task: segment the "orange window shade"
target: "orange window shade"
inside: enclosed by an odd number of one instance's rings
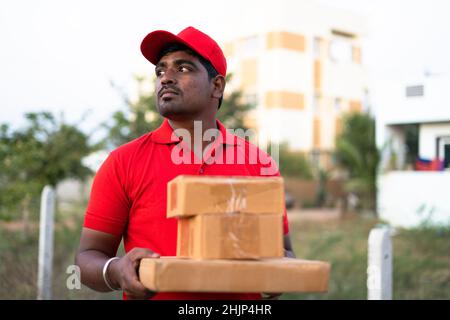
[[[340,134],[342,131],[342,119],[339,117],[337,117],[335,121],[335,128],[336,136]]]
[[[284,108],[293,109],[297,109],[304,110],[304,96],[302,93],[298,93],[285,91],[268,91],[265,96],[265,105],[269,108],[277,107]]]
[[[224,54],[226,57],[230,57],[234,55],[234,43],[232,42],[228,42],[224,44],[223,49]]]
[[[241,67],[242,82],[242,86],[245,88],[254,87],[257,83],[257,60],[255,59],[245,59],[247,60],[243,60]]]
[[[320,148],[321,132],[321,123],[319,118],[317,117],[315,117],[313,123],[313,147],[316,148]]]
[[[362,105],[360,101],[353,100],[349,102],[349,110],[352,112],[360,112],[362,109]]]
[[[322,81],[321,77],[322,71],[322,66],[320,61],[319,60],[315,60],[314,63],[314,87],[316,91],[320,91],[321,87],[321,83]]]
[[[353,46],[352,48],[353,62],[359,64],[361,64],[361,49],[359,47]]]
[[[303,35],[287,32],[271,32],[267,34],[267,49],[271,49],[282,48],[287,49],[304,52],[305,50],[305,38]]]

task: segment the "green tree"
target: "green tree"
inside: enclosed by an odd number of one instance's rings
[[[144,90],[145,86],[152,86],[147,78],[135,75],[134,80],[138,87],[137,98],[134,100],[129,97],[127,93],[111,81],[113,87],[121,96],[127,110],[119,110],[113,113],[111,121],[101,125],[107,130],[107,134],[103,142],[105,143],[108,149],[113,149],[121,145],[139,137],[157,128],[161,125],[163,119],[158,113],[156,107],[156,100],[154,90]]]
[[[102,125],[108,131],[104,141],[108,149],[112,149],[139,137],[159,127],[164,119],[157,113],[156,100],[154,89],[154,79],[140,76],[135,76],[134,80],[137,86],[137,99],[131,99],[123,90],[113,83],[110,83],[122,97],[127,110],[117,110],[112,116],[111,121]],[[218,112],[218,119],[228,128],[236,129],[238,128],[247,129],[244,125],[244,120],[248,111],[254,107],[253,105],[243,102],[243,92],[238,90],[230,93],[226,93],[221,106]],[[230,73],[227,77],[227,82],[231,80],[232,75]]]
[[[343,130],[336,140],[335,157],[339,166],[347,172],[348,176],[348,180],[346,184],[346,190],[355,194],[360,198],[361,209],[365,210],[369,210],[376,213],[376,187],[377,171],[379,160],[379,154],[375,140],[375,121],[369,114],[355,113],[351,113],[344,116],[344,125]]]
[[[294,151],[290,149],[288,143],[284,142],[276,146],[276,144],[269,144],[267,151],[272,157],[277,156],[273,153],[278,149],[279,163],[279,170],[281,175],[287,177],[303,179],[309,180],[314,178],[312,166],[304,153],[300,151]]]
[[[87,136],[75,126],[59,121],[50,112],[26,113],[26,127],[14,131],[6,124],[1,124],[0,137],[0,216],[12,219],[16,218],[21,212],[23,218],[27,222],[31,206],[39,201],[40,192],[46,184],[54,186],[59,182],[69,177],[83,179],[91,173],[89,169],[82,164],[82,159],[98,147],[89,144]]]
[[[308,180],[313,178],[313,174],[310,163],[304,153],[296,151],[292,151],[285,147],[280,145],[280,172],[283,176],[290,177],[294,177]]]
[[[245,119],[248,114],[255,106],[255,105],[245,102],[243,98],[244,93],[240,90],[236,90],[229,93],[225,90],[225,95],[222,103],[217,115],[219,120],[223,123],[225,127],[232,129],[241,129],[246,130],[249,128],[245,126]],[[226,76],[226,83],[231,83],[233,75],[231,73]]]

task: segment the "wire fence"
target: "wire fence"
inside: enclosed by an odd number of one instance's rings
[[[24,223],[21,219],[8,222],[0,222],[0,299],[36,299],[38,292],[38,260],[39,238],[39,225],[38,214],[33,211],[28,222]],[[52,299],[122,299],[120,292],[104,293],[96,292],[84,286],[78,288],[68,285],[68,282],[78,246],[86,203],[80,202],[73,202],[56,205],[54,232],[54,244],[52,270]]]

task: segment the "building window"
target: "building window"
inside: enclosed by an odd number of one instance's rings
[[[412,86],[407,86],[406,89],[406,97],[415,97],[424,96],[424,86],[422,85],[416,85]]]
[[[321,39],[317,37],[314,37],[313,42],[313,57],[316,59],[320,59],[321,53]]]
[[[321,153],[320,150],[316,149],[313,149],[310,154],[311,163],[316,167],[319,167]]]
[[[368,89],[364,89],[364,92],[362,106],[363,110],[370,110],[370,97]]]
[[[245,103],[255,106],[258,104],[258,98],[257,94],[248,94],[244,96],[244,99]]]
[[[335,98],[334,101],[334,108],[336,112],[338,112],[342,111],[342,99],[338,98]]]
[[[313,115],[318,115],[320,110],[320,95],[315,95],[313,96],[312,109]]]
[[[444,169],[450,169],[450,144],[446,144],[444,147]]]
[[[333,62],[344,63],[351,63],[353,60],[353,49],[351,44],[349,40],[344,38],[339,38],[337,37],[332,40],[331,40],[329,48],[329,54],[330,58]]]
[[[260,49],[260,44],[258,36],[255,35],[255,36],[248,37],[243,40],[243,52],[245,57],[258,55],[257,54]]]

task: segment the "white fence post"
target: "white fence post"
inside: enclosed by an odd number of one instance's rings
[[[375,228],[370,231],[368,242],[368,263],[367,276],[368,300],[392,300],[392,274],[393,270],[392,265],[392,255],[391,232],[389,228]]]
[[[50,300],[52,297],[51,287],[52,289],[52,273],[53,251],[53,232],[54,222],[55,200],[55,193],[53,188],[49,186],[45,186],[41,195],[40,217],[39,246],[38,269],[38,291],[37,300]]]

